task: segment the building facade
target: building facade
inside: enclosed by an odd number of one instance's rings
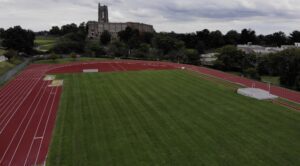
[[[242,51],[246,53],[247,54],[253,54],[266,55],[271,53],[275,53],[286,50],[286,49],[299,48],[300,48],[300,43],[296,43],[293,45],[283,45],[280,47],[266,47],[258,45],[253,45],[250,43],[249,43],[245,45],[237,45],[237,48]]]
[[[95,39],[100,38],[101,34],[105,31],[109,31],[112,36],[112,38],[118,38],[118,32],[125,30],[128,27],[139,30],[141,32],[155,32],[155,31],[152,25],[145,24],[141,23],[134,22],[118,23],[113,23],[109,22],[108,6],[107,8],[107,6],[99,4],[98,9],[98,22],[96,21],[89,21],[88,24],[88,38],[91,39]]]

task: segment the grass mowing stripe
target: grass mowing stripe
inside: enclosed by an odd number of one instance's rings
[[[132,82],[132,86],[128,86],[131,88],[129,90],[132,94],[132,96],[136,96],[136,98],[132,98],[131,96],[132,100],[130,102],[140,103],[138,107],[136,109],[140,111],[143,107],[145,107],[147,112],[144,112],[148,114],[149,115],[145,115],[149,118],[148,119],[151,118],[149,121],[151,123],[152,121],[152,126],[155,125],[156,130],[155,132],[151,131],[151,133],[159,133],[151,137],[154,141],[156,144],[159,143],[159,145],[155,145],[156,149],[166,149],[172,149],[172,151],[178,151],[180,150],[175,147],[176,148],[166,148],[172,146],[168,146],[165,141],[160,138],[163,134],[164,137],[170,137],[168,134],[167,136],[163,130],[167,128],[168,130],[171,129],[167,127],[169,127],[164,120],[160,117],[152,106],[152,105],[147,103],[147,101],[151,101],[153,99],[147,100],[146,101],[137,89],[139,88],[133,88],[138,86],[133,83]],[[173,152],[169,151],[165,151],[167,152],[161,152],[160,154],[172,155],[170,154]],[[142,125],[144,126],[144,130],[147,130],[147,127],[150,125]],[[148,120],[145,118],[143,118],[143,121],[147,121]],[[128,88],[123,88],[126,89]],[[152,134],[147,134],[150,135]]]
[[[182,103],[194,103],[192,102],[187,102],[183,99],[181,99]],[[209,125],[205,125],[208,126],[213,126],[218,123],[216,122]],[[209,131],[211,131],[211,129],[207,129],[206,131],[209,136]],[[182,123],[181,126],[187,126],[186,123]],[[205,118],[200,120],[200,122],[206,119],[207,119],[207,117]],[[171,87],[173,85],[167,85],[169,86],[165,86],[167,87]],[[210,117],[211,120],[209,121],[213,121],[215,119],[211,118]],[[223,149],[218,149],[218,151],[222,150]],[[179,119],[181,117],[175,117]],[[186,130],[190,130],[190,131],[192,130],[188,129]],[[196,106],[198,105],[193,105]],[[176,95],[175,93],[174,95]],[[220,124],[219,126],[221,126]]]
[[[184,100],[183,103],[185,103]],[[166,86],[169,87],[171,86]]]
[[[165,124],[165,129],[172,130],[172,134],[174,138],[175,137],[180,140],[177,144],[177,145],[180,144],[181,146],[185,145],[186,147],[187,148],[193,150],[196,145],[194,141],[192,145],[191,143],[195,140],[191,140],[186,131],[190,131],[192,130],[188,129],[189,130],[182,128],[187,125],[180,125],[183,123],[180,123],[177,121],[181,119],[176,119],[176,120],[170,116],[166,114],[162,111],[163,112],[155,111],[156,110],[161,110],[159,109],[165,110],[170,109],[164,105],[163,102],[158,101],[156,101],[160,103],[159,106],[159,108],[154,108],[153,110],[156,114],[157,116],[153,118],[158,119],[161,117],[168,118],[168,121],[173,123],[168,123],[167,126]],[[148,94],[144,92],[144,95],[147,95],[149,98],[150,99],[145,101],[155,101],[157,97],[157,96],[149,94],[148,92]],[[133,84],[134,87],[138,87],[134,89],[138,89],[139,84]],[[187,156],[185,157],[191,157],[193,156],[189,153],[185,155]],[[151,86],[147,86],[149,90],[149,92],[153,91],[149,88]],[[151,83],[150,80],[154,80],[150,78],[149,83]],[[150,102],[149,106],[153,105]],[[198,158],[190,158],[193,159],[200,159]],[[187,145],[188,143],[191,144],[190,146]],[[172,147],[172,145],[169,145],[169,147]],[[176,134],[179,133],[180,131],[180,135]],[[179,158],[181,157],[177,158],[175,159],[181,159]],[[184,154],[183,152],[180,153]],[[142,84],[145,85],[147,84]],[[161,97],[163,96],[158,96]],[[142,103],[145,104],[147,103]]]
[[[168,85],[168,87],[169,87],[169,86]]]
[[[210,80],[204,80],[186,71],[152,71],[117,73],[79,74],[61,76],[65,81],[62,103],[60,108],[58,121],[63,120],[58,123],[54,138],[62,141],[53,141],[49,160],[58,161],[49,163],[59,163],[59,165],[110,165],[295,165],[299,164],[300,145],[298,141],[300,137],[299,131],[300,127],[299,123],[300,115],[285,108],[274,105],[268,102],[261,102],[237,95],[232,88]],[[73,147],[69,136],[75,134],[73,130],[77,132],[77,139],[71,140],[80,146]],[[58,150],[60,157],[55,157],[59,154],[53,154],[52,148],[56,150],[58,145],[64,145]],[[78,154],[70,154],[71,151],[81,152]],[[63,135],[64,139],[60,139],[57,135]],[[71,104],[78,101],[78,104]],[[76,162],[72,161],[76,157]]]

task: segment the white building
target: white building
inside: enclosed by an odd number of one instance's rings
[[[201,56],[201,60],[200,60],[202,65],[212,66],[217,59],[217,57],[218,53],[210,53],[206,54],[202,54]]]
[[[4,56],[0,56],[0,62],[8,61],[6,60],[8,59]]]
[[[276,53],[287,49],[296,48],[300,48],[300,43],[295,43],[295,45],[283,45],[280,47],[265,47],[258,45],[253,45],[250,43],[249,43],[245,45],[237,45],[237,47],[238,49],[243,51],[248,54],[252,53],[257,54],[266,55],[264,54]]]

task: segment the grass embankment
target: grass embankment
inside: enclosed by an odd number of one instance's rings
[[[22,62],[21,60],[17,58],[14,58],[9,62],[10,61],[0,62],[0,76],[6,72],[13,68],[17,65],[22,63]]]
[[[273,85],[280,86],[280,81],[278,76],[261,76],[261,81],[264,82],[271,83]],[[238,72],[228,72],[228,73],[239,76],[242,76],[242,73]]]
[[[54,60],[49,59],[45,60],[39,60],[34,62],[34,63],[39,64],[61,64],[68,63],[77,62],[92,61],[99,61],[108,60],[104,58],[96,58],[84,57],[80,57],[82,58],[78,58],[74,60],[73,58],[61,58]]]
[[[110,73],[76,74],[62,75],[58,76],[64,80],[64,88],[54,136],[48,159],[47,165],[120,165],[124,166],[143,165],[261,165],[281,166],[286,165],[300,165],[300,159],[300,117],[299,113],[266,101],[259,101],[241,96],[233,92],[231,88],[217,82],[208,80],[183,71],[144,71],[140,72]]]
[[[280,80],[278,76],[262,76],[261,78],[263,82],[272,83],[270,84],[274,85],[280,86]]]
[[[48,51],[52,48],[53,48],[56,43],[58,39],[58,37],[44,36],[37,36],[34,42],[38,49],[42,51]]]
[[[0,56],[4,55],[4,54],[6,51],[5,50],[0,48]]]

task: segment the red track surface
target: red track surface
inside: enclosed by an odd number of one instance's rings
[[[12,81],[1,89],[0,90],[0,165],[38,165],[43,164],[46,158],[51,139],[52,131],[55,125],[56,113],[58,109],[62,87],[49,87],[50,81],[42,81],[46,73],[65,73],[82,72],[83,69],[98,69],[103,72],[116,71],[149,70],[173,69],[174,67],[170,65],[152,63],[130,62],[102,62],[100,63],[75,63],[67,65],[32,65],[25,70]]]
[[[177,69],[183,67],[204,74],[212,76],[249,87],[253,86],[267,90],[270,88],[266,84],[247,79],[207,68],[176,64],[172,63],[160,62],[130,61],[108,61],[104,62],[75,63],[62,65],[32,65],[25,70],[12,81],[0,90],[0,165],[36,165],[43,164],[46,158],[51,139],[52,131],[55,125],[56,113],[58,109],[62,87],[48,87],[51,81],[43,81],[43,77],[48,73],[67,73],[82,72],[83,69],[97,69],[101,72],[122,71],[151,70]],[[300,103],[300,93],[288,90],[283,88],[272,86],[270,91],[276,95]]]

